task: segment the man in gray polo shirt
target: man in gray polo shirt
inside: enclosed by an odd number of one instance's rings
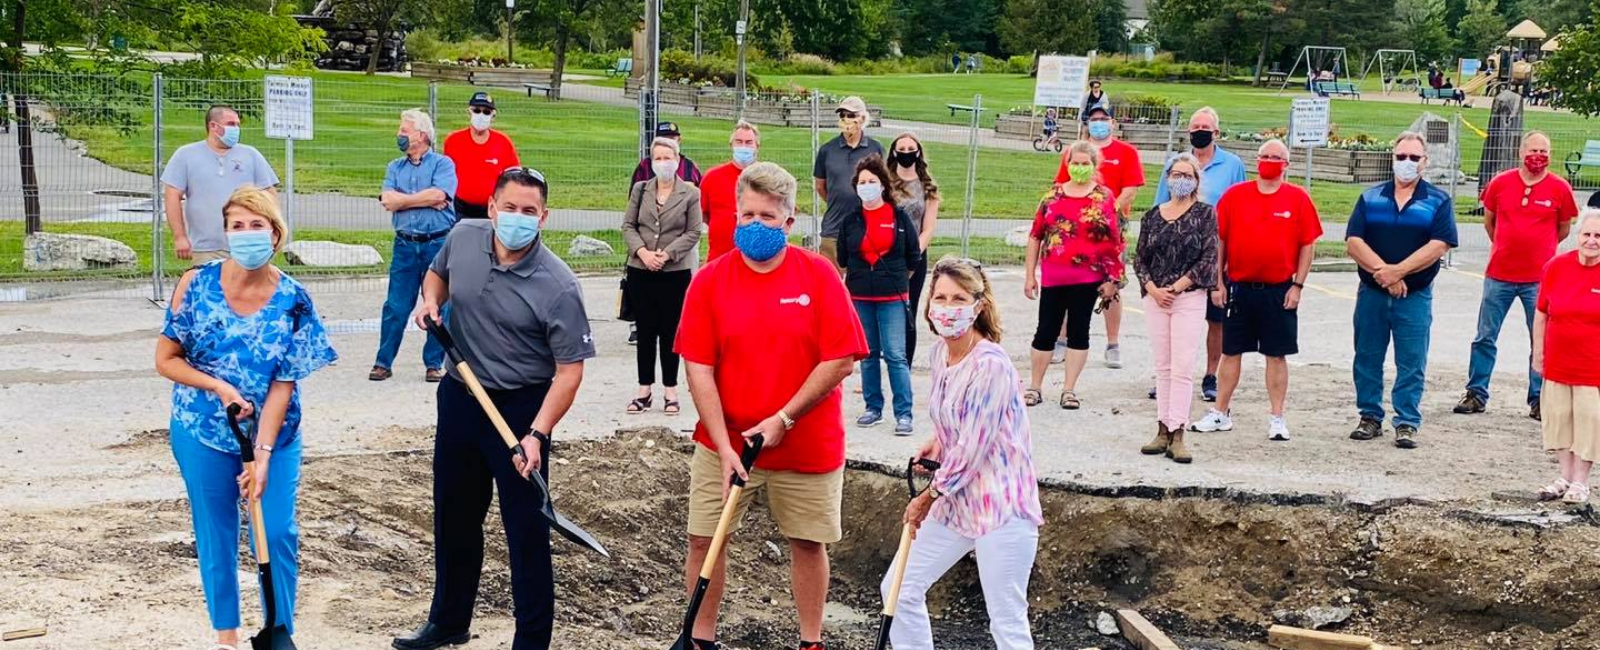
[[[420,314],[439,320],[442,304],[452,304],[447,328],[511,429],[520,433],[528,464],[508,453],[496,430],[452,366],[438,390],[434,470],[435,590],[428,621],[413,634],[392,641],[398,650],[425,650],[468,642],[484,553],[483,526],[493,487],[498,491],[509,553],[516,628],[512,650],[545,650],[550,647],[554,600],[548,524],[540,513],[540,495],[525,478],[536,470],[544,475],[550,435],[572,405],[583,376],[584,362],[596,355],[578,280],[568,266],[543,244],[537,233],[547,215],[545,178],[532,169],[513,167],[499,177],[489,207],[490,220],[463,220],[450,232],[426,275]]]
[[[822,145],[816,154],[813,173],[816,192],[826,200],[827,206],[821,225],[819,253],[831,262],[842,272],[837,265],[837,236],[841,225],[848,216],[861,210],[861,202],[856,193],[854,178],[857,163],[871,155],[884,156],[884,150],[881,144],[865,134],[865,127],[870,118],[866,105],[860,97],[850,96],[841,101],[836,110],[840,135]]]
[[[274,193],[279,179],[263,155],[253,147],[240,143],[240,119],[236,110],[224,105],[213,105],[206,113],[206,139],[179,147],[171,156],[160,177],[164,187],[164,207],[177,258],[192,259],[195,266],[228,256],[222,209],[235,189],[250,184]]]

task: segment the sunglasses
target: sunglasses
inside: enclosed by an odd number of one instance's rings
[[[1420,162],[1427,156],[1416,154],[1397,154],[1394,155],[1394,161],[1405,161]]]
[[[855,112],[845,111],[838,111],[838,116],[842,119],[855,119],[859,114]]]
[[[495,111],[493,109],[485,107],[472,107],[468,110],[475,114],[489,115],[493,115]]]
[[[968,267],[983,274],[983,265],[978,261],[971,258],[960,258],[948,257],[940,260],[936,263],[934,269],[937,271],[946,271],[956,269],[962,267]]]
[[[547,183],[545,177],[540,171],[530,167],[521,166],[506,168],[500,175],[501,178],[526,177],[535,180],[542,185]]]

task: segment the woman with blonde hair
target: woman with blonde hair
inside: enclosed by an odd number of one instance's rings
[[[921,257],[912,271],[909,284],[909,306],[912,313],[918,311],[928,269],[927,255],[938,219],[941,198],[938,186],[927,170],[926,152],[921,142],[914,134],[907,132],[897,136],[891,145],[888,167],[894,192],[898,198],[898,205],[910,218],[916,232]],[[914,363],[916,357],[917,327],[914,319],[907,319],[906,356],[908,363]]]
[[[908,504],[904,522],[918,529],[910,550],[889,639],[896,650],[930,650],[934,648],[926,603],[928,588],[965,556],[975,552],[994,642],[1001,650],[1032,650],[1033,644],[1028,616],[1028,584],[1037,549],[1038,529],[1044,523],[1032,459],[1031,432],[1016,370],[1001,344],[1002,326],[992,286],[977,261],[947,257],[934,266],[925,320],[938,337],[930,351],[933,388],[929,400],[934,436],[918,450],[917,457],[940,462],[929,489]],[[884,578],[883,593],[887,600],[894,584],[892,573]]]
[[[260,500],[271,563],[278,621],[293,633],[298,566],[298,528],[294,517],[301,465],[301,413],[298,382],[337,358],[305,287],[270,263],[288,235],[274,195],[267,191],[246,185],[235,191],[222,210],[231,256],[190,269],[179,281],[170,301],[162,334],[157,339],[155,365],[160,375],[174,382],[170,439],[192,511],[200,570],[210,618],[217,637],[213,650],[238,650],[240,620],[238,569],[241,494]],[[227,408],[237,404],[244,430],[253,432],[255,462],[251,472],[243,472],[239,444],[229,428]]]
[[[1562,476],[1539,492],[1541,500],[1561,499],[1572,504],[1586,503],[1590,495],[1589,479],[1593,463],[1600,458],[1600,346],[1593,343],[1600,338],[1600,209],[1587,208],[1577,217],[1577,250],[1557,256],[1548,263],[1541,281],[1533,328],[1533,366],[1543,375],[1544,385],[1540,396],[1544,447],[1557,455]]]

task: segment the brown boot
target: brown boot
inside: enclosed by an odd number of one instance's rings
[[[1141,448],[1141,453],[1148,455],[1158,455],[1167,452],[1174,435],[1163,422],[1158,422],[1158,431],[1155,438],[1149,443]]]
[[[1192,462],[1192,457],[1185,445],[1183,439],[1183,430],[1173,432],[1171,441],[1165,453],[1167,457],[1181,464],[1187,464]]]

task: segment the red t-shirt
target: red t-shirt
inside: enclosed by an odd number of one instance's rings
[[[878,209],[863,209],[866,227],[866,232],[862,239],[860,253],[869,265],[873,265],[893,248],[897,234],[894,209],[885,201]]]
[[[1532,186],[1523,183],[1518,169],[1510,169],[1495,176],[1482,192],[1481,202],[1485,210],[1494,213],[1496,224],[1490,259],[1486,272],[1488,277],[1504,282],[1527,283],[1539,281],[1546,263],[1555,255],[1558,247],[1557,230],[1560,224],[1570,222],[1578,212],[1572,189],[1567,181],[1552,173]]]
[[[473,141],[470,127],[450,134],[444,142],[443,153],[455,163],[458,187],[455,197],[467,203],[487,206],[492,196],[494,187],[500,175],[505,169],[521,165],[516,150],[510,139],[500,132],[491,129],[485,143],[481,145]]]
[[[1225,247],[1227,277],[1234,282],[1284,283],[1291,280],[1298,267],[1300,248],[1315,242],[1323,232],[1317,210],[1308,193],[1296,184],[1284,183],[1272,194],[1262,194],[1256,181],[1247,181],[1235,185],[1224,192],[1216,207],[1219,234]]]
[[[1600,386],[1600,346],[1594,342],[1600,339],[1600,266],[1582,266],[1578,251],[1570,251],[1551,260],[1545,269],[1537,301],[1537,309],[1547,315],[1544,346],[1544,378],[1572,386]]]
[[[675,349],[686,361],[713,366],[730,443],[737,452],[744,448],[742,433],[783,409],[818,365],[829,360],[866,358],[868,346],[860,321],[837,271],[826,258],[791,245],[779,267],[765,274],[752,270],[742,255],[725,255],[709,262],[695,275],[686,296]],[[778,448],[761,452],[755,466],[763,469],[807,473],[828,473],[843,466],[845,448],[841,390],[836,386],[812,410],[799,417]],[[696,425],[694,439],[712,451],[716,449],[703,422]]]
[[[737,222],[736,185],[742,170],[733,163],[729,162],[713,168],[704,174],[700,185],[703,216],[708,228],[708,262],[734,249],[733,237]]]
[[[1101,149],[1102,161],[1097,169],[1099,182],[1111,189],[1113,200],[1127,187],[1142,187],[1146,182],[1142,163],[1137,148],[1121,140],[1113,139],[1107,146]],[[1060,184],[1070,181],[1066,156],[1064,153],[1054,182]]]

